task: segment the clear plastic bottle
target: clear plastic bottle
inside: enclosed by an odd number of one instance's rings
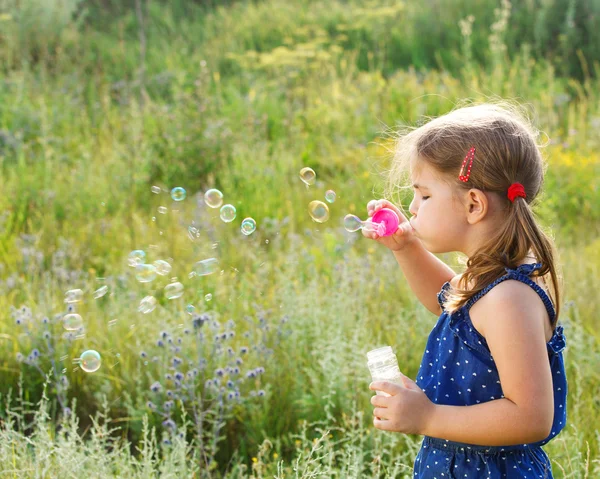
[[[385,346],[367,352],[367,362],[371,375],[373,381],[384,381],[393,382],[398,384],[402,384],[401,373],[399,369],[397,358],[393,352],[391,346]],[[388,396],[390,395],[382,391],[376,391],[377,395]]]

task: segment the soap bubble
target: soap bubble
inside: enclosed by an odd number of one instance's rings
[[[170,272],[172,268],[170,264],[166,261],[162,260],[157,260],[153,262],[153,266],[155,267],[156,273],[162,276],[168,275]]]
[[[328,203],[334,203],[334,202],[336,198],[336,193],[332,190],[328,190],[325,194],[325,198]]]
[[[225,204],[220,210],[220,216],[221,220],[227,223],[231,222],[235,219],[236,215],[236,209],[233,205],[229,204]]]
[[[241,226],[241,232],[245,235],[249,235],[253,233],[256,229],[256,221],[252,218],[248,217],[243,220]]]
[[[349,214],[345,216],[344,221],[344,228],[349,232],[355,232],[362,228],[362,220],[358,217],[354,215],[350,214]]]
[[[64,315],[63,320],[63,326],[65,330],[69,331],[73,331],[78,330],[83,327],[83,321],[81,315],[74,313]]]
[[[143,264],[144,261],[146,256],[145,252],[142,250],[133,250],[128,256],[128,262],[129,266],[133,267],[137,267],[139,264]]]
[[[159,206],[158,208],[158,212],[161,214],[166,214],[168,210],[167,209],[165,206]]]
[[[81,369],[86,372],[95,372],[100,368],[101,364],[101,359],[100,355],[97,351],[93,350],[87,350],[82,353],[79,359]]]
[[[108,286],[104,285],[95,291],[93,296],[94,296],[95,299],[98,299],[104,296],[108,291]]]
[[[160,194],[161,192],[161,188],[158,186],[152,186],[151,189],[152,193],[156,194]]]
[[[212,300],[212,295],[213,294],[209,293],[205,295],[205,301],[209,302],[210,301]]]
[[[80,289],[72,289],[74,290],[70,290],[65,293],[65,298],[64,302],[69,304],[78,302],[82,301],[83,297],[83,291]]]
[[[309,167],[305,167],[300,170],[300,177],[303,182],[308,186],[314,184],[316,179],[316,174],[313,169]]]
[[[200,237],[200,234],[199,229],[193,226],[189,226],[188,229],[188,236],[192,241],[196,241],[196,239]]]
[[[157,273],[156,269],[154,265],[146,264],[141,264],[136,267],[136,279],[140,282],[145,283],[153,281],[156,277]]]
[[[184,291],[184,289],[183,285],[179,282],[175,282],[170,284],[169,284],[164,288],[165,296],[169,300],[178,298],[182,296]]]
[[[171,190],[171,196],[174,201],[181,201],[185,199],[186,197],[186,191],[184,188],[180,187],[176,187]]]
[[[151,312],[155,309],[157,304],[157,300],[152,296],[147,296],[142,299],[138,308],[138,312],[140,312],[144,314],[147,314]]]
[[[309,213],[312,219],[318,223],[322,223],[326,222],[329,218],[329,211],[328,206],[324,203],[320,201],[314,200],[309,205]]]
[[[222,192],[217,189],[210,189],[205,192],[204,197],[205,202],[209,207],[214,208],[218,208],[222,205],[223,201],[223,196]]]
[[[209,275],[214,273],[218,270],[219,264],[218,260],[215,258],[209,258],[195,263],[194,267],[194,271],[197,276],[204,276]]]
[[[190,304],[188,304],[186,308],[186,312],[191,315],[195,312],[195,308],[194,305]]]

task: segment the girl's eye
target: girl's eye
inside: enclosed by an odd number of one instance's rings
[[[422,199],[425,200],[431,197],[429,196],[423,196]]]

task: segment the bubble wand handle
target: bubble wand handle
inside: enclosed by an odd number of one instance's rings
[[[378,230],[378,234],[381,236],[390,236],[394,234],[399,228],[400,220],[396,212],[388,208],[383,208],[379,210],[372,216],[371,221],[380,225],[384,228],[379,227]]]

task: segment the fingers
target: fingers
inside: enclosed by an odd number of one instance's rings
[[[387,208],[391,209],[395,212],[400,216],[401,214],[400,210],[393,204],[387,200],[383,199],[378,200],[372,200],[368,202],[367,207],[368,216],[373,216],[374,213],[383,208]]]

